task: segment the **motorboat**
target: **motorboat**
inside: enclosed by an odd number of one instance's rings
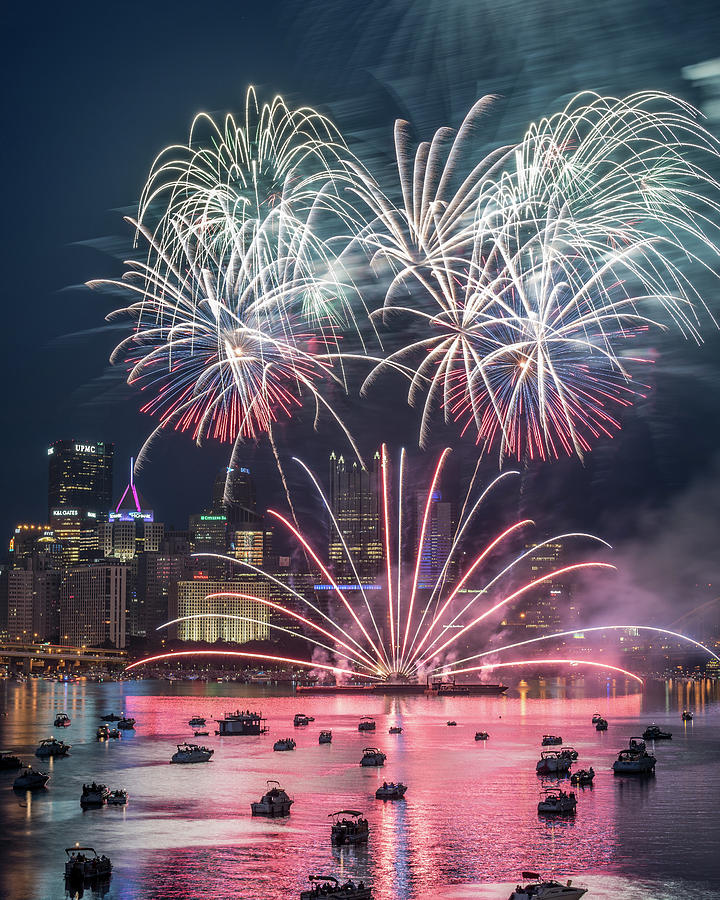
[[[558,814],[562,815],[575,813],[577,804],[575,793],[572,791],[566,792],[559,788],[552,787],[544,790],[542,799],[538,802],[538,814]]]
[[[54,738],[51,738],[42,740],[36,750],[35,755],[42,758],[47,757],[59,757],[66,756],[72,746]]]
[[[332,742],[332,731],[321,731],[319,735],[319,739],[318,740],[319,744],[328,744]]]
[[[682,713],[682,720],[685,721],[692,721],[693,719],[693,714],[692,712],[688,710],[684,710]]]
[[[646,746],[644,740],[636,738],[631,738],[629,747],[619,752],[617,760],[613,764],[613,770],[615,774],[650,774],[654,772],[656,761],[654,755],[647,753]]]
[[[128,801],[129,795],[127,791],[123,789],[115,789],[117,790],[110,791],[107,798],[107,804],[118,806],[126,805]]]
[[[401,734],[403,730],[401,726],[391,726],[389,729],[389,734]]]
[[[392,782],[384,782],[382,786],[378,787],[375,793],[376,799],[389,800],[398,800],[403,799],[408,787],[400,782],[396,783]]]
[[[171,763],[197,763],[210,761],[214,753],[213,749],[189,743],[185,743],[177,745],[177,752],[171,757]]]
[[[294,739],[290,738],[286,738],[284,739],[280,739],[274,743],[273,748],[274,751],[293,751],[296,747],[296,743]]]
[[[20,768],[22,764],[20,758],[7,751],[0,751],[0,770],[11,770]]]
[[[643,737],[646,740],[668,740],[672,739],[672,733],[664,731],[657,725],[653,723],[644,730]]]
[[[202,736],[209,736],[209,732],[207,731],[194,731],[194,735],[195,737]]]
[[[260,713],[248,710],[238,711],[231,713],[226,713],[224,720],[216,720],[220,729],[215,731],[216,735],[225,736],[247,736],[265,734],[268,730],[265,720]]]
[[[608,728],[608,723],[606,719],[600,717],[597,721],[595,725],[597,731],[606,731]]]
[[[543,736],[541,744],[543,746],[561,745],[563,741],[562,742],[562,737],[547,734]]]
[[[536,772],[540,775],[557,775],[567,773],[571,767],[572,761],[569,756],[564,755],[557,751],[542,751],[540,760],[536,763]]]
[[[100,806],[104,805],[110,793],[106,785],[93,782],[90,784],[84,784],[80,801],[80,803],[83,808]]]
[[[361,766],[376,766],[374,767],[384,766],[386,755],[381,751],[376,748],[364,748],[363,752],[363,756],[360,763]]]
[[[571,747],[561,747],[560,754],[568,756],[572,761],[576,761],[579,755],[577,750]]]
[[[197,727],[203,727],[206,723],[206,719],[200,716],[193,716],[188,723],[189,726],[194,728]]]
[[[447,726],[457,726],[457,722],[454,720],[451,720],[447,721]]]
[[[281,786],[279,782],[274,780],[267,780],[267,791],[262,797],[260,801],[251,803],[252,816],[287,816],[290,812],[290,808],[294,801]]]
[[[13,783],[13,789],[18,790],[35,790],[45,787],[50,777],[48,774],[40,772],[31,767],[26,767],[17,777]]]
[[[591,767],[588,770],[582,769],[571,774],[571,784],[582,786],[592,785],[595,775],[595,770]]]
[[[374,720],[371,716],[362,716],[360,721],[358,725],[358,731],[372,731],[376,730],[376,724]]]
[[[361,811],[351,810],[341,810],[328,816],[333,820],[331,828],[331,842],[336,845],[341,845],[367,842],[369,833],[368,821],[362,815]]]
[[[54,727],[67,727],[71,725],[71,721],[68,715],[64,713],[60,713],[56,715],[54,722]]]
[[[597,724],[597,722],[603,717],[598,713],[597,712],[593,714],[592,719],[592,724]]]
[[[108,733],[108,738],[113,739],[119,739],[121,736],[121,731],[116,727],[110,727]]]
[[[134,730],[136,722],[135,718],[121,718],[117,723],[117,728],[123,730]]]
[[[119,716],[113,713],[100,716],[101,719],[106,722],[117,722],[121,720],[124,716]]]
[[[112,864],[108,857],[98,855],[92,847],[77,846],[65,850],[68,857],[65,866],[65,877],[71,881],[110,878],[112,870]]]
[[[104,740],[109,739],[110,733],[110,729],[107,724],[103,724],[96,729],[96,739],[100,741],[100,740]]]
[[[306,726],[309,724],[310,720],[306,715],[297,713],[299,714],[295,714],[293,721],[293,726],[298,727]]]
[[[539,874],[532,872],[522,872],[522,880],[533,880],[525,886],[518,885],[510,896],[508,900],[580,900],[587,893],[587,889],[577,885],[573,885],[570,879],[564,884],[557,881],[543,879]]]
[[[310,890],[302,891],[300,895],[300,900],[347,900],[372,900],[372,893],[370,888],[365,886],[363,881],[356,882],[349,880],[341,884],[334,876],[310,875],[309,880],[312,886]]]
[[[489,738],[489,733],[484,731],[480,731],[475,733],[475,741],[487,741]]]

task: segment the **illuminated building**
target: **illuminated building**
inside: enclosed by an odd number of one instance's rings
[[[28,643],[33,641],[34,574],[32,569],[17,568],[11,570],[7,573],[8,611],[8,620],[7,625],[8,635],[11,640],[21,640]]]
[[[114,558],[124,561],[133,560],[140,552],[158,552],[164,535],[164,524],[154,522],[154,512],[143,504],[134,482],[134,460],[130,460],[130,479],[116,507],[108,512],[106,520],[98,525],[99,554],[106,558]]]
[[[452,545],[454,525],[452,504],[448,501],[443,501],[440,491],[436,490],[432,496],[422,549],[420,553],[420,565],[418,575],[418,589],[433,589],[441,574]],[[416,509],[415,546],[419,546],[427,496],[426,492],[417,492],[416,497]],[[454,567],[449,567],[444,584],[450,583],[454,574]]]
[[[61,587],[60,610],[61,643],[77,646],[98,646],[108,642],[118,649],[124,648],[126,641],[126,617],[127,565],[119,563],[101,563],[91,565],[71,567],[66,573]]]
[[[208,553],[225,554],[227,550],[227,517],[225,512],[216,512],[208,511],[190,516],[189,523],[189,536],[191,551],[195,553]]]
[[[569,586],[564,580],[550,579],[539,585],[527,594],[525,598],[508,612],[505,624],[525,629],[537,634],[551,633],[573,627],[578,621],[578,609],[571,603]],[[534,579],[563,566],[563,544],[559,540],[541,545],[529,544],[524,547],[526,551],[532,551],[528,557],[529,569],[529,576]]]
[[[48,502],[49,522],[64,547],[64,559],[66,564],[70,565],[97,555],[98,542],[97,529],[111,503],[113,461],[113,444],[101,442],[85,442],[73,440],[60,440],[54,442],[48,449],[49,478],[48,483]]]
[[[18,561],[39,553],[46,553],[60,557],[62,553],[62,547],[53,529],[49,525],[19,524],[14,528],[14,534],[9,546],[10,556],[15,565]]]
[[[190,579],[192,567],[189,544],[186,534],[184,539],[172,535],[166,537],[157,553],[144,552],[138,559],[138,598],[141,605],[140,618],[141,631],[146,637],[159,641],[166,635],[157,633],[157,628],[171,618],[170,608],[171,598],[178,582]]]
[[[342,455],[338,456],[333,452],[330,456],[330,480],[329,503],[345,542],[355,562],[358,578],[362,584],[371,584],[382,574],[383,554],[380,515],[380,454],[376,453],[368,470],[363,470],[358,461],[346,462]],[[332,563],[334,578],[346,582],[353,582],[357,580],[334,526],[329,521],[329,558]]]
[[[241,644],[253,640],[264,640],[269,638],[268,617],[268,608],[254,600],[231,597],[207,598],[211,595],[220,592],[238,592],[267,599],[271,596],[269,587],[264,580],[251,578],[228,581],[215,581],[202,579],[201,573],[196,573],[196,577],[192,580],[178,582],[176,592],[176,612],[174,617],[180,618],[197,614],[220,612],[244,618],[236,619],[208,617],[177,623],[177,636],[180,640],[209,642],[222,641]]]

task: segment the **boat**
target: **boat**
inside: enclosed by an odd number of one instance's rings
[[[660,727],[654,723],[647,727],[643,733],[643,738],[646,740],[668,740],[672,739],[672,733],[670,732],[662,731]]]
[[[425,690],[426,694],[439,696],[452,695],[499,695],[508,691],[508,686],[501,684],[496,684],[479,682],[461,683],[457,683],[454,677],[448,680],[428,678]]]
[[[553,787],[544,789],[544,795],[538,804],[538,814],[558,814],[562,815],[575,813],[577,804],[575,793],[571,791],[568,793],[559,788]]]
[[[403,730],[401,726],[391,726],[389,729],[389,734],[401,734]]]
[[[308,726],[310,720],[306,715],[297,713],[294,717],[293,722],[294,727]]]
[[[100,716],[101,719],[106,722],[116,722],[121,720],[124,716],[118,716],[113,713]]]
[[[572,761],[577,760],[579,755],[578,751],[571,747],[561,747],[560,754],[568,756]]]
[[[536,763],[536,772],[540,775],[547,775],[551,774],[555,775],[567,773],[569,771],[572,761],[568,756],[562,754],[558,751],[542,751],[540,760]]]
[[[332,742],[332,731],[321,731],[319,735],[319,744],[328,744]]]
[[[386,755],[376,748],[364,748],[363,752],[363,756],[360,763],[361,766],[374,766],[378,767],[384,765],[386,759]]]
[[[362,815],[361,811],[351,810],[341,810],[328,816],[333,820],[331,828],[331,842],[336,845],[341,845],[367,842],[369,833],[368,821]]]
[[[117,723],[117,728],[123,730],[134,730],[136,722],[135,718],[121,718]]]
[[[363,715],[358,725],[358,731],[372,731],[376,730],[376,724],[374,720],[371,716]]]
[[[598,713],[597,712],[593,714],[592,719],[592,724],[597,724],[597,722],[603,717]]]
[[[608,723],[606,719],[600,717],[597,721],[595,725],[597,731],[606,731],[608,728]]]
[[[11,770],[20,768],[22,764],[20,758],[7,751],[0,751],[0,770]]]
[[[284,739],[280,739],[274,743],[273,748],[274,751],[293,751],[296,747],[296,743],[294,739],[290,738],[286,738]]]
[[[451,720],[447,721],[447,726],[457,726],[457,722],[454,720]]]
[[[267,791],[262,797],[260,801],[251,803],[252,816],[287,816],[290,812],[290,808],[294,801],[281,786],[279,782],[274,780],[267,780]]]
[[[18,790],[33,790],[45,787],[50,777],[48,774],[40,772],[30,767],[26,767],[17,777],[13,783],[13,789]]]
[[[563,741],[562,742],[562,737],[558,736],[550,735],[547,734],[543,736],[541,744],[543,746],[561,745]]]
[[[189,743],[185,743],[177,745],[177,752],[171,757],[171,763],[197,763],[210,761],[214,753],[213,749]]]
[[[64,713],[60,713],[56,715],[54,722],[54,727],[67,727],[71,725],[71,721],[68,715]]]
[[[116,727],[110,727],[108,733],[108,738],[113,739],[119,739],[121,736],[121,731]]]
[[[372,900],[371,889],[365,886],[363,881],[356,883],[350,879],[342,884],[334,876],[310,875],[308,879],[312,886],[310,890],[302,891],[300,895],[300,900]]]
[[[692,721],[693,719],[693,714],[692,712],[688,710],[684,710],[682,713],[682,720],[685,721]]]
[[[39,757],[59,757],[66,756],[71,748],[71,745],[59,740],[52,738],[42,740],[36,750],[35,755]]]
[[[475,733],[475,741],[487,741],[489,738],[489,733],[484,731],[480,731]]]
[[[533,880],[530,884],[524,886],[518,885],[507,900],[580,900],[587,893],[587,889],[577,885],[573,885],[570,879],[564,884],[557,881],[543,879],[539,874],[532,872],[522,872],[522,880]]]
[[[107,724],[103,724],[97,728],[96,733],[96,740],[105,740],[109,738],[110,734],[110,729]]]
[[[194,728],[197,727],[203,727],[206,723],[206,719],[200,716],[193,716],[188,723],[189,726]]]
[[[105,856],[99,856],[92,847],[82,847],[77,845],[72,848],[67,848],[65,851],[68,856],[65,866],[65,877],[71,881],[110,878],[112,870],[111,860]]]
[[[650,774],[654,772],[656,759],[652,754],[648,754],[644,740],[639,738],[631,738],[629,744],[628,748],[620,751],[617,759],[613,764],[613,770],[615,774]]]
[[[107,798],[107,805],[114,805],[118,806],[127,804],[129,795],[127,791],[123,789],[117,789],[110,792]]]
[[[199,736],[209,736],[209,732],[207,731],[194,731],[194,736],[198,737]]]
[[[83,808],[100,806],[104,805],[110,792],[106,785],[93,782],[90,784],[84,784],[80,801],[80,803]]]
[[[396,783],[392,782],[384,782],[382,786],[378,787],[375,793],[376,799],[389,800],[396,800],[403,799],[408,787],[400,782]]]
[[[225,718],[221,720],[216,720],[220,729],[215,731],[216,735],[225,736],[242,736],[259,735],[267,732],[268,728],[265,724],[265,720],[260,713],[248,710],[238,711],[231,713],[226,713]]]
[[[588,770],[582,769],[571,774],[571,784],[581,786],[592,785],[595,775],[594,769],[591,766]]]

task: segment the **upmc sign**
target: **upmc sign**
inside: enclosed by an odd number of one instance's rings
[[[86,453],[97,453],[97,446],[95,445],[75,444],[75,452]]]

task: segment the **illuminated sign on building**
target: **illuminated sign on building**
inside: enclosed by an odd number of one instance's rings
[[[226,521],[226,517],[223,515],[201,515],[200,518],[201,521]]]
[[[48,456],[52,455],[54,452],[54,447],[49,447],[47,451]]]
[[[76,509],[53,509],[50,514],[54,517],[76,517],[79,515],[79,511]]]
[[[75,452],[90,453],[97,453],[97,445],[74,444]]]
[[[150,522],[154,521],[154,510],[133,510],[125,509],[117,512],[111,511],[108,516],[110,522],[127,522],[139,520]]]

